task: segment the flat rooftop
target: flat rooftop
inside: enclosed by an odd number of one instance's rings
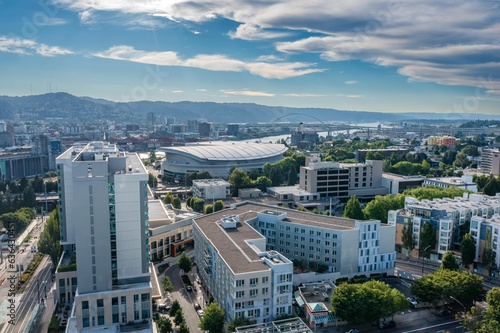
[[[234,209],[225,209],[212,214],[193,219],[193,223],[197,225],[213,245],[235,274],[269,269],[267,265],[263,264],[258,254],[244,241],[254,239],[261,239],[265,237],[244,222],[256,218],[258,212],[272,211],[287,214],[286,222],[323,228],[342,231],[353,230],[355,226],[355,220],[343,218],[326,216],[268,205],[261,204],[246,201],[237,205],[233,205]],[[237,227],[232,229],[225,229],[221,226],[220,222],[223,216],[238,215],[241,221],[237,223]]]

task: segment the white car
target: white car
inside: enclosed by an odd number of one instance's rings
[[[410,297],[407,297],[408,302],[412,304],[414,306],[418,305],[418,303],[416,299],[417,298],[412,297],[414,298]]]
[[[202,318],[204,314],[204,311],[200,309],[201,310],[198,310],[196,311],[199,317]]]

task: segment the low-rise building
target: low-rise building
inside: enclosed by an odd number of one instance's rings
[[[460,177],[448,177],[428,178],[424,179],[422,187],[430,186],[434,186],[442,188],[455,187],[465,189],[476,193],[478,191],[476,183],[472,181],[472,175],[464,175]]]
[[[407,189],[416,188],[422,186],[424,181],[425,177],[418,175],[410,176],[406,176],[390,173],[383,173],[382,176],[382,183],[381,181],[382,186],[388,189],[389,194],[396,194],[401,193]]]
[[[194,196],[201,198],[205,200],[213,200],[224,199],[230,197],[230,183],[222,179],[204,179],[202,180],[193,180],[192,192]]]

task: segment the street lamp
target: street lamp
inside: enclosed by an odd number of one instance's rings
[[[424,272],[425,256],[425,252],[432,246],[430,245],[428,246],[423,250],[422,257],[422,277],[424,276]]]
[[[462,306],[464,311],[463,312],[463,316],[464,322],[462,324],[462,332],[464,332],[465,328],[465,319],[466,313],[467,311],[465,306],[464,305],[464,304],[454,297],[450,295],[449,297],[457,302]]]

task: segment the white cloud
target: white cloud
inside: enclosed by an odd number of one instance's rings
[[[198,92],[205,92],[208,90],[206,89],[200,88],[195,90]]]
[[[487,90],[486,92],[489,94],[500,94],[500,90]]]
[[[181,90],[174,90],[172,91],[171,92],[171,93],[175,93],[175,94],[179,93],[183,93],[185,91]]]
[[[278,32],[266,31],[259,27],[255,25],[249,24],[242,24],[237,27],[236,31],[231,31],[228,35],[232,38],[248,40],[271,39],[285,37],[291,34],[288,32]]]
[[[93,56],[104,58],[118,60],[130,61],[139,63],[152,64],[164,66],[178,66],[198,68],[213,71],[223,71],[238,72],[247,71],[255,75],[270,79],[282,79],[304,75],[316,72],[320,72],[324,69],[313,68],[314,64],[309,63],[297,62],[268,63],[264,62],[245,62],[240,60],[228,58],[227,56],[215,54],[213,55],[202,54],[186,59],[181,59],[176,52],[170,51],[149,52],[135,49],[132,46],[122,45],[113,47],[105,51],[96,53]]]
[[[222,93],[229,95],[239,95],[257,97],[274,97],[275,95],[276,94],[259,91],[243,90],[221,90]]]
[[[364,95],[350,94],[337,94],[334,96],[338,97],[351,98],[364,98]]]
[[[42,43],[38,43],[33,40],[14,37],[0,36],[0,52],[17,54],[24,55],[29,55],[38,54],[42,56],[49,57],[59,55],[63,55],[72,54],[73,52],[67,49],[62,48],[57,46],[50,46]]]
[[[78,15],[81,23],[85,24],[91,22],[92,18],[92,11],[88,10],[81,11]]]
[[[36,23],[36,25],[41,26],[54,26],[63,25],[68,23],[68,21],[64,19],[56,17],[46,17],[46,18]]]
[[[497,41],[500,34],[500,1],[426,0],[407,2],[392,2],[384,0],[359,0],[330,2],[332,0],[283,0],[261,1],[235,0],[147,0],[141,1],[119,0],[52,0],[59,5],[81,13],[99,11],[159,17],[180,22],[184,21],[201,22],[218,18],[228,19],[239,23],[238,29],[229,33],[230,37],[250,40],[287,37],[287,41],[276,44],[276,49],[286,54],[303,53],[317,53],[326,61],[358,60],[398,68],[400,74],[414,80],[439,83],[446,85],[461,85],[478,87],[489,90],[500,90],[500,46]],[[491,74],[493,78],[488,87],[482,87],[481,78]],[[309,32],[311,37],[302,37]]]
[[[317,94],[299,93],[287,93],[289,94],[284,94],[284,96],[291,97],[323,97],[326,95]]]
[[[345,81],[345,84],[349,85],[353,85],[358,83],[358,81],[352,80],[348,80],[350,81]]]

